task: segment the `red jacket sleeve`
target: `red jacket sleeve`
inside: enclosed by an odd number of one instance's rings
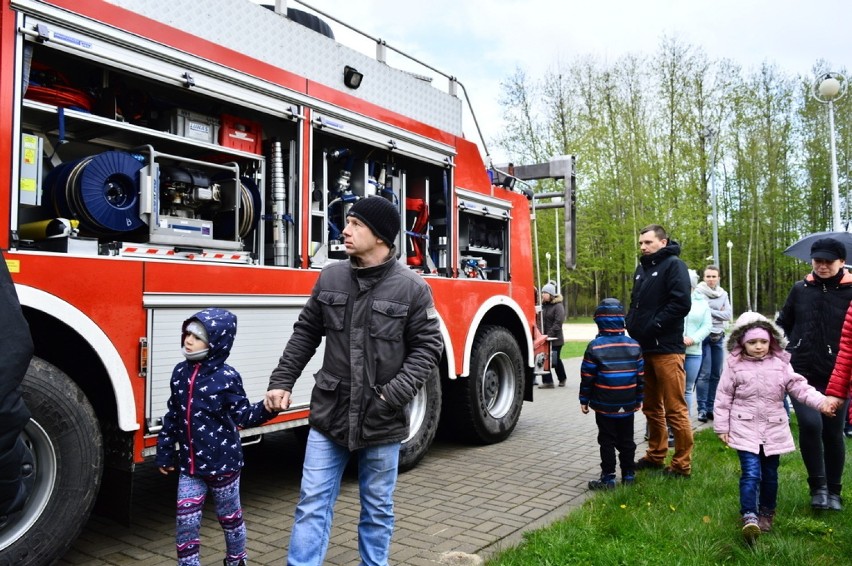
[[[850,304],[845,316],[840,338],[839,349],[831,376],[826,391],[826,395],[843,398],[845,398],[849,395],[850,381],[850,376],[852,376],[852,304]]]

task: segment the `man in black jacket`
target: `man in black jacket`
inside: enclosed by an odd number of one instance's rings
[[[8,515],[20,510],[26,501],[34,478],[33,459],[20,434],[30,418],[30,414],[22,398],[20,386],[30,362],[33,351],[33,344],[28,325],[22,313],[16,292],[4,258],[0,252],[0,350],[0,434],[0,529],[5,525]]]
[[[626,318],[626,326],[630,336],[641,344],[645,362],[645,382],[643,411],[648,424],[648,448],[645,455],[636,462],[636,469],[662,469],[668,452],[667,424],[671,427],[674,437],[675,451],[670,465],[663,470],[665,474],[674,477],[689,477],[691,473],[691,454],[693,446],[692,430],[685,398],[685,346],[683,340],[684,320],[691,307],[691,285],[686,265],[679,259],[680,247],[676,242],[669,240],[665,230],[660,225],[649,225],[641,230],[639,238],[641,257],[635,273],[629,313]]]
[[[359,490],[362,510],[358,530],[361,565],[378,566],[387,565],[394,520],[393,499],[401,443],[409,434],[408,404],[432,373],[444,349],[430,288],[424,279],[396,260],[395,245],[401,218],[398,208],[380,195],[361,199],[350,208],[343,234],[349,261],[326,265],[294,327],[294,331],[271,377],[265,401],[267,411],[287,410],[293,385],[325,336],[325,355],[311,397],[309,421],[310,426],[299,499],[286,562],[291,565],[322,564],[329,542],[333,506],[339,492],[341,477],[351,454],[358,458]]]

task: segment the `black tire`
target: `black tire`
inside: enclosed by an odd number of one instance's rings
[[[41,566],[52,563],[65,553],[86,523],[100,486],[103,463],[102,435],[95,412],[84,394],[70,378],[56,367],[38,358],[33,357],[22,385],[23,396],[32,416],[24,432],[25,439],[35,458],[36,481],[31,494],[23,510],[14,516],[0,531],[0,565]]]
[[[486,326],[478,331],[473,346],[469,376],[459,377],[456,389],[455,434],[476,442],[487,444],[499,442],[505,439],[512,433],[519,419],[523,402],[524,376],[523,356],[514,336],[505,328],[494,326]]]
[[[399,471],[406,471],[415,467],[427,453],[435,437],[441,413],[441,385],[439,372],[437,367],[409,405],[410,411],[410,428],[408,438],[404,440],[400,448],[399,463]]]

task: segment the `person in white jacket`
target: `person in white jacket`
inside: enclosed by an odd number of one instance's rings
[[[693,401],[696,383],[703,361],[702,345],[705,339],[710,333],[712,326],[712,319],[710,307],[704,294],[696,290],[698,283],[698,273],[690,268],[689,273],[692,288],[691,301],[691,308],[685,319],[684,326],[685,363],[684,367],[686,376],[685,398],[690,417],[693,415]]]

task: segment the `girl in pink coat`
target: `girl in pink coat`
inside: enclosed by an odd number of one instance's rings
[[[770,531],[775,512],[778,484],[779,454],[795,451],[795,447],[783,401],[788,394],[805,405],[826,412],[832,408],[824,396],[806,382],[804,377],[794,372],[789,362],[790,356],[784,349],[786,341],[780,330],[763,316],[752,312],[746,312],[737,320],[727,342],[728,355],[719,384],[714,409],[714,430],[725,443],[737,451],[741,465],[740,492],[740,512],[742,516],[742,532],[748,542],[752,542],[761,532]]]

